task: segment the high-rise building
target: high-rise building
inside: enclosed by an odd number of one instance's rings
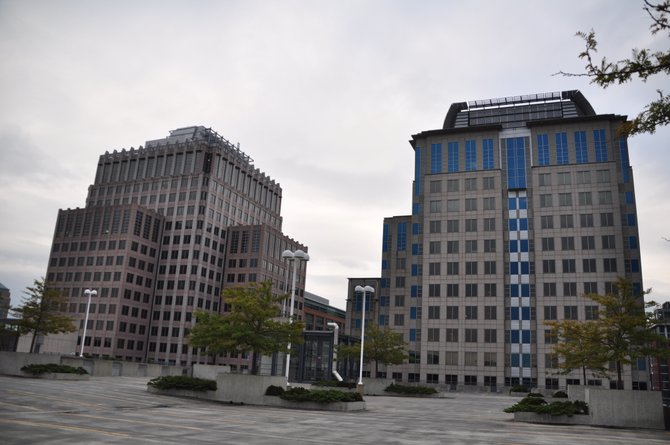
[[[642,289],[635,195],[626,139],[616,133],[626,116],[597,113],[578,90],[451,104],[442,128],[413,134],[410,142],[415,154],[411,215],[386,218],[383,225],[381,282],[371,310],[370,320],[402,332],[410,350],[408,363],[381,372],[402,381],[462,386],[496,387],[522,384],[551,389],[580,383],[581,373],[559,375],[552,348],[555,341],[544,321],[565,319],[588,320],[598,316],[598,306],[583,294],[610,292],[619,275],[631,280],[636,290]],[[636,367],[626,369],[626,388],[645,389],[648,385],[648,373],[642,359]],[[360,307],[349,307],[347,324],[354,330],[360,323]],[[589,376],[590,384],[609,386],[608,380]]]
[[[186,340],[193,321],[193,313],[198,310],[221,312],[227,309],[220,297],[224,288],[271,280],[276,294],[286,294],[291,266],[280,256],[284,249],[307,251],[307,247],[282,234],[281,202],[283,193],[280,185],[254,166],[251,158],[216,132],[201,126],[174,129],[167,138],[149,141],[141,148],[104,153],[99,159],[95,181],[89,188],[85,209],[59,210],[46,280],[69,297],[67,311],[78,324],[76,352],[84,340],[84,352],[95,356],[183,365],[206,361],[208,357],[188,345]],[[296,314],[301,317],[307,264],[300,262],[296,283]],[[85,288],[98,291],[91,299],[86,335],[82,340],[87,301]],[[246,357],[223,357],[217,361],[245,367]]]

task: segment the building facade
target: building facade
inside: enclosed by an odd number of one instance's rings
[[[410,349],[409,362],[380,372],[398,380],[446,385],[497,387],[524,384],[553,390],[581,382],[579,373],[558,375],[557,358],[552,352],[554,340],[544,321],[570,319],[585,320],[597,317],[598,307],[583,294],[610,292],[618,276],[629,278],[637,290],[642,290],[642,281],[633,177],[629,162],[627,141],[616,133],[625,116],[597,113],[579,91],[568,91],[452,104],[441,129],[419,132],[410,140],[415,157],[411,215],[386,218],[383,225],[381,282],[371,312],[373,321],[403,333]],[[626,369],[626,388],[647,388],[648,371],[644,369]],[[352,330],[361,322],[357,306],[352,311]],[[588,383],[609,386],[608,380],[594,378]]]
[[[46,280],[69,297],[67,311],[79,325],[77,349],[84,340],[84,352],[97,356],[182,365],[205,362],[207,358],[186,343],[195,311],[225,312],[226,308],[220,297],[224,288],[271,280],[276,294],[286,294],[290,267],[281,257],[282,250],[308,249],[304,245],[282,234],[281,202],[283,193],[280,185],[254,166],[250,157],[211,129],[198,126],[173,130],[167,138],[148,141],[143,148],[107,152],[100,156],[94,183],[89,188],[85,209],[59,210]],[[302,264],[298,271],[296,296],[297,316],[302,318],[302,299],[305,284],[306,264]],[[98,290],[91,302],[86,338],[81,339],[87,303],[84,289]],[[245,357],[221,357],[219,362],[245,367]]]

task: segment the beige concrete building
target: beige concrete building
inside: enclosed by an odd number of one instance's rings
[[[409,363],[381,371],[382,375],[406,382],[493,388],[521,384],[553,390],[581,382],[579,374],[560,376],[545,320],[586,320],[597,317],[598,306],[583,294],[612,292],[613,283],[620,275],[629,279],[641,291],[642,281],[633,177],[629,163],[627,141],[616,134],[625,116],[597,113],[579,91],[570,91],[451,104],[442,128],[420,132],[410,140],[415,155],[412,214],[384,219],[381,279],[369,320],[402,332],[410,348]],[[648,373],[643,358],[637,366],[626,370],[626,389],[648,389]],[[360,307],[347,314],[353,330],[360,325]],[[589,376],[590,383],[609,387],[609,381]],[[350,299],[356,298],[350,285]]]

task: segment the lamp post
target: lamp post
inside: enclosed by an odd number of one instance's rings
[[[84,295],[86,295],[88,299],[87,304],[85,317],[83,333],[81,341],[80,357],[83,357],[84,348],[86,335],[87,326],[91,301],[91,296],[96,296],[98,291],[89,289],[84,289]]]
[[[309,261],[309,255],[298,248],[296,251],[286,250],[282,253],[282,258],[293,262],[293,271],[289,314],[289,323],[293,323],[294,302],[295,298],[296,286],[297,264],[300,261]],[[287,381],[287,387],[289,384],[289,376],[290,354],[291,344],[289,341],[288,346],[288,350],[286,356],[286,369],[285,373]]]
[[[355,292],[361,292],[363,296],[362,305],[361,330],[361,341],[360,354],[359,375],[358,390],[361,394],[363,391],[363,383],[362,379],[363,369],[364,345],[365,318],[366,292],[374,293],[375,289],[370,285],[364,287],[359,285],[355,287]]]

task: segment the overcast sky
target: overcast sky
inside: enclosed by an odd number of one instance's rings
[[[93,182],[98,156],[108,150],[136,147],[182,126],[203,125],[214,129],[254,158],[255,164],[283,186],[283,232],[310,247],[307,290],[330,299],[332,304],[344,309],[348,277],[373,277],[381,275],[381,238],[383,217],[410,214],[414,154],[408,142],[412,134],[441,127],[451,102],[574,89],[581,90],[597,112],[633,116],[663,88],[670,90],[667,76],[601,89],[582,78],[551,76],[558,71],[583,72],[584,62],[577,58],[584,45],[574,32],[596,30],[601,54],[615,60],[630,56],[631,47],[668,48],[668,35],[651,36],[642,1],[579,0],[545,1],[194,1],[60,1],[0,0],[0,281],[10,289],[14,306],[35,277],[44,277],[58,208],[84,207],[87,187]],[[633,137],[629,143],[636,184],[644,283],[657,301],[670,300],[670,241],[670,200],[670,130],[664,127],[654,135]]]

